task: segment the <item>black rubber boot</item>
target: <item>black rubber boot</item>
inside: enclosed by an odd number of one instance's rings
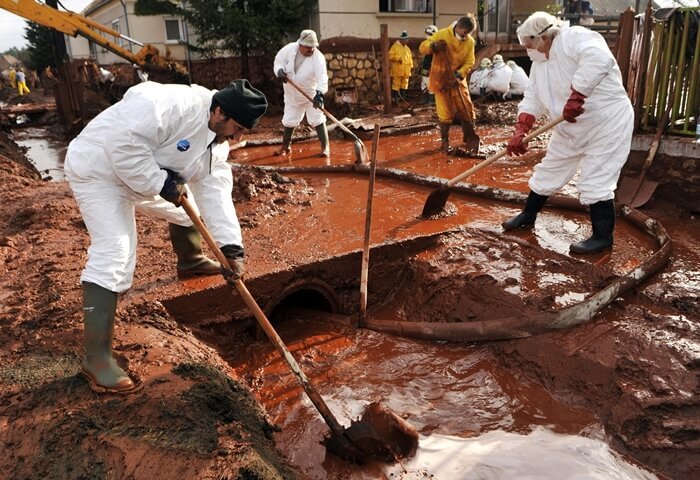
[[[615,222],[615,211],[613,199],[590,204],[590,215],[592,226],[592,236],[583,241],[571,244],[570,249],[570,253],[585,254],[595,253],[612,248],[613,242],[613,234]]]
[[[480,142],[480,138],[476,132],[474,126],[473,122],[466,120],[460,120],[462,128],[463,136],[464,148],[467,153],[477,155],[479,152]]]
[[[288,155],[291,151],[291,145],[292,139],[295,129],[295,128],[284,127],[282,139],[282,144],[279,150],[275,151],[274,155],[280,156],[281,155]]]
[[[196,275],[214,275],[220,273],[220,266],[219,262],[211,260],[203,254],[202,245],[202,239],[201,235],[195,226],[185,227],[174,224],[169,224],[169,229],[170,237],[173,247],[178,259],[177,264],[177,269],[178,277],[183,278]]]
[[[447,153],[450,151],[449,140],[449,131],[451,124],[449,123],[444,123],[440,122],[439,124],[441,141],[440,150],[443,152]]]
[[[502,223],[502,228],[506,231],[522,228],[528,228],[534,226],[537,215],[547,201],[548,196],[539,195],[532,191],[530,191],[526,201],[525,207],[521,213],[509,219]]]
[[[325,122],[315,127],[316,132],[321,144],[321,155],[325,157],[330,157],[330,151],[328,133],[327,126]]]
[[[84,341],[85,355],[82,370],[93,390],[102,393],[106,392],[119,393],[127,392],[134,389],[136,385],[126,372],[119,367],[113,357],[112,347],[117,300],[117,293],[111,291],[90,282],[83,282]]]

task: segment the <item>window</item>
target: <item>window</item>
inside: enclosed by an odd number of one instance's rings
[[[431,13],[433,10],[433,0],[380,0],[379,5],[379,12],[421,13]]]
[[[117,31],[115,32],[121,33],[120,26],[120,22],[118,18],[117,20],[113,20],[111,26],[112,30]],[[118,37],[115,39],[118,44],[123,47],[127,43],[126,40],[125,40],[120,37]]]
[[[179,42],[182,38],[180,24],[180,19],[165,19],[166,42]]]

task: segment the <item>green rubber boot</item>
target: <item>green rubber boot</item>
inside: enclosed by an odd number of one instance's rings
[[[195,226],[185,227],[170,223],[169,226],[170,237],[173,247],[178,259],[177,264],[177,269],[178,277],[183,278],[198,275],[211,275],[220,274],[220,264],[208,258],[203,254],[202,245],[202,238]]]
[[[287,155],[291,153],[291,147],[292,139],[295,129],[295,128],[284,127],[283,131],[282,142],[280,149],[274,152],[274,156],[283,156]]]
[[[136,385],[126,372],[119,367],[113,357],[112,347],[117,300],[117,293],[111,291],[89,282],[83,282],[84,341],[85,355],[82,371],[89,383],[92,390],[102,393],[124,393],[135,389]]]
[[[315,127],[316,132],[321,144],[321,151],[320,155],[324,157],[330,157],[330,152],[328,132],[327,127],[325,122]]]

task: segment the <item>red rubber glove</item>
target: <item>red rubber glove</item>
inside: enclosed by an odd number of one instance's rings
[[[565,120],[572,123],[576,123],[576,117],[577,117],[586,111],[583,107],[586,97],[572,87],[571,90],[571,94],[564,107],[562,114]]]
[[[533,115],[524,112],[519,114],[517,123],[513,135],[509,141],[506,148],[508,154],[517,156],[525,154],[527,151],[527,144],[522,142],[534,124],[536,119]]]

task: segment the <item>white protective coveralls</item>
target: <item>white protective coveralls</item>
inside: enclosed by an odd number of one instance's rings
[[[122,100],[93,119],[68,147],[64,169],[91,238],[87,262],[81,277],[81,282],[90,282],[114,292],[123,292],[131,286],[136,259],[136,238],[135,209],[185,227],[193,225],[185,211],[158,196],[168,175],[162,168],[174,170],[189,184],[190,199],[201,207],[201,215],[219,246],[232,244],[242,246],[242,236],[232,199],[232,173],[228,163],[228,142],[211,145],[216,136],[208,127],[212,97],[217,92],[197,85],[162,85],[151,81],[130,88]]]
[[[552,119],[561,114],[573,88],[587,97],[583,106],[585,112],[576,118],[576,123],[562,122],[555,128],[548,146],[547,154],[535,168],[529,183],[531,190],[540,195],[550,196],[568,183],[580,167],[581,171],[577,186],[582,204],[588,205],[614,198],[614,192],[622,166],[626,162],[630,150],[633,127],[633,109],[622,83],[621,71],[602,36],[586,28],[578,26],[570,27],[566,21],[553,40],[548,60],[533,62],[528,87],[520,104],[518,114],[525,112],[538,117],[545,113]]]
[[[325,56],[315,47],[312,56],[306,57],[298,52],[299,42],[292,42],[281,48],[274,59],[274,72],[276,76],[280,68],[285,71],[289,79],[295,82],[309,97],[314,98],[317,90],[324,94],[328,91],[328,79]],[[314,128],[326,122],[326,118],[323,112],[319,109],[314,108],[312,103],[293,87],[285,82],[283,86],[285,107],[282,121],[283,127],[294,128],[300,125],[305,113],[309,125]]]
[[[469,91],[472,96],[478,96],[482,95],[481,89],[486,87],[486,81],[490,70],[488,66],[484,67],[480,67],[471,73],[469,80]]]
[[[493,63],[486,79],[486,88],[487,92],[492,92],[501,97],[507,93],[510,87],[510,82],[513,70],[502,61],[497,61]]]
[[[523,68],[518,65],[514,62],[508,62],[508,64],[512,70],[512,74],[510,82],[510,88],[508,92],[509,95],[523,95],[528,85],[529,81],[528,75]]]

